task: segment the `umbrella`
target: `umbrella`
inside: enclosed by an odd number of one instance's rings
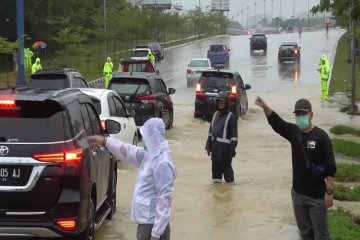
[[[45,49],[47,48],[47,44],[45,42],[41,41],[36,41],[32,46],[33,49]]]

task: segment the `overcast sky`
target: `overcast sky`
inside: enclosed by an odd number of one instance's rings
[[[282,18],[290,18],[293,14],[293,2],[295,5],[295,16],[302,13],[307,12],[308,8],[308,3],[309,1],[310,8],[320,2],[320,0],[273,0],[273,13],[274,17],[280,16],[280,5],[282,5]],[[249,12],[248,10],[249,17],[254,16],[255,12],[255,8],[254,3],[257,2],[256,10],[258,15],[263,15],[264,11],[264,0],[229,0],[230,4],[230,8],[229,17],[235,17],[235,21],[238,13],[239,17],[239,21],[241,21],[241,9],[243,9],[243,14],[244,20],[246,17],[246,7],[249,6]],[[183,6],[183,9],[186,10],[194,8],[199,5],[199,0],[173,0],[172,3],[175,4],[177,3]],[[272,14],[272,4],[271,0],[265,0],[265,11],[266,15],[271,16]],[[211,0],[200,0],[201,7],[203,8],[211,5]]]

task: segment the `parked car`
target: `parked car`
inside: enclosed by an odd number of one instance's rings
[[[105,121],[105,132],[101,126],[100,120],[91,98],[77,89],[56,90],[38,89],[24,87],[0,90],[0,196],[1,215],[0,222],[0,236],[5,237],[27,237],[47,239],[55,238],[84,240],[93,239],[95,229],[99,228],[106,218],[111,219],[116,210],[116,196],[117,168],[115,159],[106,148],[90,147],[86,137],[92,135],[117,134],[120,129],[120,125],[112,120]]]
[[[59,89],[72,88],[87,88],[89,87],[86,81],[78,70],[70,68],[64,68],[60,69],[50,69],[39,72],[31,75],[29,80],[27,86],[31,88]]]
[[[212,46],[211,44],[207,54],[207,58],[210,59],[212,67],[218,68],[219,67],[223,67],[228,68],[229,66],[229,61],[230,57],[229,53],[230,49],[224,44],[213,44]]]
[[[283,42],[279,48],[278,55],[278,60],[279,64],[282,64],[283,62],[287,62],[289,61],[299,63],[300,61],[301,54],[300,49],[301,49],[296,42]]]
[[[250,39],[249,37],[250,41],[250,51],[251,55],[254,51],[258,50],[262,50],[266,55],[267,49],[267,37],[262,33],[256,33],[255,35],[254,33]]]
[[[207,70],[211,70],[212,69],[210,60],[206,58],[195,58],[194,60],[193,58],[187,66],[187,71],[186,75],[187,81],[187,86],[194,86],[199,80],[202,72]]]
[[[221,92],[227,92],[228,94],[229,109],[238,117],[245,114],[248,109],[248,101],[247,94],[246,90],[252,89],[250,85],[244,83],[239,73],[235,71],[223,70],[212,70],[210,71],[204,71],[201,76],[200,80],[196,87],[195,105],[194,118],[201,118],[211,120],[212,116],[217,109],[216,99],[217,95]]]
[[[134,120],[135,112],[132,110],[128,111],[120,96],[115,92],[111,90],[99,89],[93,89],[95,88],[87,89],[80,89],[82,92],[99,100],[99,106],[97,109],[103,129],[105,125],[106,120],[110,119],[115,121],[119,123],[121,127],[120,132],[115,134],[110,134],[110,136],[114,137],[122,141],[130,144],[137,145],[138,141],[138,134],[136,125]]]
[[[148,55],[151,51],[151,49],[149,48],[136,48],[136,50],[135,48],[131,54],[130,59],[133,60],[146,60],[148,59]]]
[[[160,43],[156,42],[151,42],[153,43],[149,43],[148,45],[153,51],[154,55],[156,59],[156,60],[160,60],[164,59],[164,51]]]
[[[162,118],[167,129],[171,128],[173,124],[173,103],[170,95],[175,93],[175,89],[171,88],[167,89],[166,85],[159,75],[155,73],[128,72],[114,74],[108,88],[118,93],[124,102],[126,107],[135,111],[135,122],[138,127],[142,126],[147,119],[154,117]]]
[[[155,70],[154,66],[153,66],[149,60],[130,60],[126,61],[122,61],[121,63],[123,67],[123,72],[140,72],[155,73],[159,75],[160,74],[159,70]]]

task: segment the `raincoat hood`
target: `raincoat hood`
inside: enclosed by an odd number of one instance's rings
[[[107,62],[111,62],[111,58],[109,57],[107,57]]]
[[[158,118],[152,118],[148,120],[147,120],[141,128],[140,127],[140,132],[143,138],[149,154],[153,155],[165,150],[169,150],[169,147],[168,142],[165,138],[165,125],[162,119]]]
[[[38,64],[40,64],[40,58],[36,58],[36,61],[34,61]]]

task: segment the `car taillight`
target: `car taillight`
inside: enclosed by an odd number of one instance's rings
[[[72,150],[61,152],[48,153],[36,154],[32,157],[37,160],[43,162],[48,162],[63,163],[67,165],[79,165],[83,156],[83,150],[81,149],[75,149],[77,150]]]
[[[101,126],[103,130],[106,130],[106,124],[104,120],[101,120]]]
[[[15,100],[7,99],[0,99],[0,109],[12,109],[16,108]]]
[[[196,92],[201,91],[201,85],[202,84],[198,83],[196,85]]]
[[[138,99],[139,100],[143,103],[154,103],[155,101],[155,96],[151,95],[146,95],[144,96],[139,96]]]
[[[76,220],[61,220],[57,221],[57,226],[64,230],[68,231],[72,231],[76,230],[77,224],[76,225]]]
[[[188,69],[187,70],[187,74],[193,74],[194,72],[192,70]]]
[[[297,53],[298,55],[298,50],[296,48],[294,51],[295,56]]]
[[[231,94],[229,95],[229,99],[230,101],[235,100],[236,100],[237,96],[237,91],[236,86],[232,86],[231,90]]]

